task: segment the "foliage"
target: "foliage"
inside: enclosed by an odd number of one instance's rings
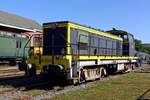
[[[150,54],[150,45],[146,44],[146,45],[141,42],[143,41],[136,39],[135,40],[135,47],[138,52],[144,52]]]

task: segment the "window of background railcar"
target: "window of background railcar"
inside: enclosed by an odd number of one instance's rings
[[[22,48],[22,44],[20,39],[20,42],[19,47]]]
[[[3,31],[0,31],[0,36],[4,36],[4,35]]]
[[[3,32],[1,30],[0,32],[0,36],[3,36]]]
[[[8,32],[4,31],[2,31],[0,32],[1,36],[10,37],[10,33],[9,35]]]
[[[16,48],[19,48],[19,41],[17,39],[16,44]]]

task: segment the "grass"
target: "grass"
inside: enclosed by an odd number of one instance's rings
[[[54,100],[135,100],[145,92],[149,89],[150,89],[150,73],[130,73],[122,75],[117,78],[111,80],[103,81],[97,81],[94,86],[79,90],[75,91],[67,92],[69,93],[60,94],[51,99]],[[142,98],[150,99],[150,91]]]

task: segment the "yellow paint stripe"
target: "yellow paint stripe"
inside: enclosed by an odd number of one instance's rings
[[[72,53],[70,51],[71,48],[70,47],[70,26],[71,25],[67,24],[67,43],[68,41],[67,48],[67,54],[68,54]]]
[[[97,60],[95,59],[106,60],[111,59],[114,60],[112,59],[116,60],[118,59],[119,60],[127,60],[134,59],[138,59],[138,57],[134,57],[130,56],[129,57],[123,56],[76,56],[68,55],[67,54],[66,59],[68,59],[72,60],[70,59],[74,60],[72,59],[79,60]]]
[[[110,38],[115,39],[119,41],[123,41],[123,39],[119,37],[112,34],[107,33],[105,32],[101,32],[97,30],[96,30],[86,27],[79,25],[71,23],[69,23],[71,28],[79,29],[89,32],[93,33],[104,36]]]

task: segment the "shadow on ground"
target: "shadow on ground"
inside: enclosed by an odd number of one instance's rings
[[[53,87],[58,86],[62,88],[63,87],[67,85],[69,85],[65,83],[64,80],[60,79],[58,80],[60,81],[55,81],[59,79],[54,79],[54,78],[52,79],[45,77],[42,75],[36,75],[38,76],[30,77],[20,76],[16,77],[2,78],[0,78],[0,87],[8,87],[21,88],[26,91],[28,90],[35,89],[42,89],[46,90],[53,89]]]

